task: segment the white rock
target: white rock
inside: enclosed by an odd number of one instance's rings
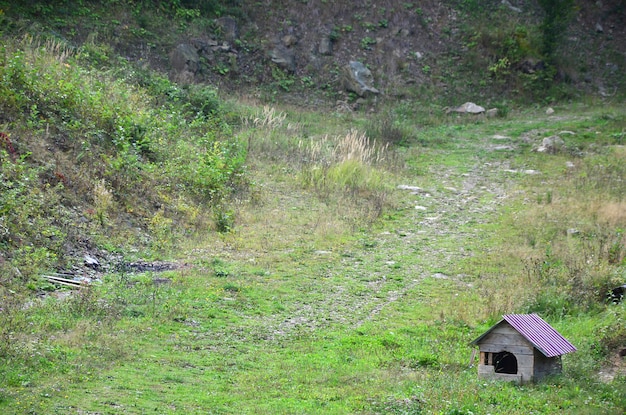
[[[92,267],[97,267],[100,265],[99,261],[95,258],[87,254],[85,254],[84,257],[84,261],[85,265]]]
[[[450,110],[451,112],[466,113],[476,114],[483,113],[485,112],[485,108],[474,103],[470,102],[465,103],[459,107]]]
[[[553,154],[563,149],[565,145],[565,143],[562,138],[557,135],[546,137],[542,140],[541,146],[536,150],[539,152],[547,152]]]
[[[398,185],[397,188],[401,190],[407,190],[415,192],[421,192],[422,190],[420,187],[408,185]]]

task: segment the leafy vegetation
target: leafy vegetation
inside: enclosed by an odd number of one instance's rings
[[[34,271],[49,268],[58,260],[64,263],[63,245],[83,233],[92,234],[98,227],[105,231],[93,234],[93,238],[108,237],[107,228],[111,233],[113,244],[122,243],[127,234],[115,241],[115,227],[123,220],[154,222],[163,216],[184,233],[198,224],[197,204],[209,202],[218,205],[234,187],[245,186],[245,151],[226,122],[222,121],[215,92],[193,88],[177,93],[179,98],[159,107],[145,89],[79,66],[80,52],[73,54],[59,43],[50,41],[43,44],[28,38],[17,44],[5,46],[0,77],[2,93],[0,104],[6,121],[2,154],[4,235],[3,241],[9,254],[1,265],[6,272],[24,274],[24,266]],[[83,217],[83,229],[77,229],[75,222]],[[177,189],[176,200],[172,199],[171,189]],[[164,206],[155,212],[149,205]],[[171,85],[168,90],[175,91],[178,87]],[[103,244],[104,239],[93,243]]]
[[[208,85],[178,85],[162,73],[123,59],[105,43],[94,40],[77,47],[55,38],[5,36],[0,60],[0,413],[155,413],[498,414],[622,414],[626,409],[625,330],[626,305],[607,300],[608,291],[626,281],[626,151],[626,112],[619,102],[591,100],[554,106],[558,116],[546,116],[544,110],[501,100],[502,118],[445,115],[437,103],[403,101],[381,105],[376,112],[303,110],[286,105],[263,105],[249,98],[231,99]],[[564,372],[540,383],[521,386],[479,379],[470,363],[471,341],[509,312],[538,312],[579,348],[563,358]],[[516,25],[497,33],[481,32],[472,40],[493,48],[515,32],[516,40],[500,49],[487,74],[497,82],[509,80],[510,65],[537,46],[528,31]],[[204,15],[221,15],[239,2],[164,2],[159,9],[177,25],[192,25]],[[40,276],[62,270],[81,269],[84,254],[96,254],[103,263],[94,281],[72,291]],[[296,88],[296,78],[276,70],[268,80],[276,91]],[[28,15],[56,16],[53,7],[69,9],[69,2],[33,3]],[[140,259],[151,262],[166,258],[176,265],[164,271],[135,269],[129,264]],[[551,152],[536,152],[544,137],[561,136],[563,145]],[[77,19],[99,11],[81,4],[69,13]],[[461,10],[478,14],[478,2],[464,1]],[[138,20],[151,4],[133,1]],[[392,23],[381,17],[369,30],[382,30]],[[343,38],[355,29],[335,29]],[[414,10],[414,3],[403,3],[403,10]]]

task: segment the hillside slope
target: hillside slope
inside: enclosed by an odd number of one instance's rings
[[[623,1],[613,0],[604,2],[559,0],[554,21],[546,21],[547,10],[534,1],[439,1],[405,2],[397,0],[359,2],[297,1],[257,2],[250,1],[210,2],[185,1],[159,3],[158,7],[149,2],[106,4],[86,2],[76,9],[64,0],[54,2],[0,3],[10,30],[61,37],[77,47],[86,44],[111,45],[117,53],[140,65],[147,63],[182,82],[207,82],[228,91],[269,100],[279,99],[300,105],[334,106],[339,101],[355,101],[342,86],[342,68],[350,61],[360,61],[371,69],[381,100],[411,99],[449,106],[470,100],[488,104],[503,104],[508,100],[527,102],[579,97],[589,94],[607,97],[623,94],[626,56],[626,14]],[[545,45],[547,24],[557,27],[551,33],[554,52],[548,57]],[[183,48],[182,63],[171,58]]]
[[[581,2],[566,37],[551,40],[581,46],[548,55],[540,36],[538,3],[475,1],[334,3],[327,1],[36,1],[0,2],[3,44],[0,50],[0,414],[207,414],[447,414],[623,414],[626,407],[626,306],[615,289],[626,282],[626,116],[621,89],[622,44],[610,37],[620,33],[623,2],[603,2],[609,12],[595,29],[598,6]],[[563,373],[524,387],[480,379],[471,363],[471,342],[500,318],[501,314],[538,312],[579,349],[563,358]],[[342,65],[355,57],[371,66],[378,94],[359,98],[341,86]],[[501,108],[500,117],[445,113],[444,108],[469,99]]]

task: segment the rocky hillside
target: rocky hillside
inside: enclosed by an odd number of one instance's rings
[[[624,1],[596,3],[560,0],[572,13],[551,17],[544,0],[507,2],[459,0],[408,2],[390,0],[361,2],[299,1],[125,1],[0,1],[0,34],[3,39],[0,75],[0,274],[37,275],[41,270],[67,268],[85,253],[94,254],[96,248],[109,252],[137,252],[137,246],[152,248],[155,256],[178,238],[185,240],[211,226],[225,232],[235,224],[228,196],[247,190],[246,164],[250,138],[238,133],[238,126],[254,119],[229,108],[214,89],[259,103],[292,104],[316,109],[381,111],[371,117],[368,135],[392,143],[404,140],[403,117],[411,120],[410,132],[423,118],[468,101],[505,110],[524,104],[547,104],[561,100],[591,96],[615,102],[625,97]]]
[[[626,9],[622,0],[591,1],[560,0],[556,3],[537,0],[492,0],[486,1],[456,0],[333,2],[325,0],[307,0],[202,2],[198,1],[160,2],[158,6],[150,2],[111,2],[105,6],[84,2],[77,8],[62,0],[51,2],[31,1],[28,7],[0,1],[7,25],[13,31],[32,32],[60,37],[77,46],[88,44],[101,48],[94,58],[101,65],[109,64],[113,51],[133,62],[157,68],[181,83],[211,83],[224,90],[269,101],[277,99],[300,105],[327,105],[354,106],[359,97],[377,96],[376,101],[406,99],[432,102],[442,106],[457,104],[469,99],[495,105],[512,100],[525,102],[550,101],[590,94],[606,98],[622,94],[625,86],[626,48]],[[370,94],[350,86],[344,78],[346,65],[353,60],[371,69]],[[549,3],[562,5],[550,21]],[[553,45],[546,48],[548,36]]]

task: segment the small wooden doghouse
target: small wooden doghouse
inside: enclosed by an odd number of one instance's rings
[[[498,379],[524,383],[536,381],[548,375],[560,373],[562,368],[561,363],[561,355],[576,351],[576,348],[551,326],[536,314],[510,314],[503,316],[503,319],[470,344],[479,346],[480,358],[478,366],[478,374],[482,377],[492,379]]]

